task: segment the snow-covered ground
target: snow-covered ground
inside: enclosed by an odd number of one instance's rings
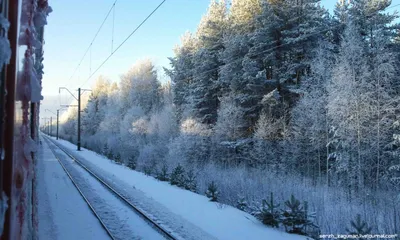
[[[114,186],[119,186],[119,190],[147,213],[151,216],[157,216],[158,221],[171,229],[185,239],[224,239],[228,240],[237,239],[289,240],[306,239],[306,237],[288,234],[265,226],[252,216],[233,207],[211,202],[204,196],[172,186],[165,182],[162,182],[121,165],[115,164],[108,159],[96,153],[83,148],[83,151],[77,152],[75,145],[63,140],[56,141],[70,151],[76,157],[84,163],[92,170],[104,177],[107,182]]]
[[[38,233],[39,239],[58,239],[62,240],[79,239],[109,239],[107,234],[86,204],[83,200],[79,193],[66,174],[46,143],[43,140],[38,153],[37,180],[38,212]]]

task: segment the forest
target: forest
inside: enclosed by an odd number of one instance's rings
[[[318,0],[212,0],[195,33],[185,32],[170,61],[170,67],[159,73],[151,60],[145,59],[137,62],[118,79],[98,78],[82,111],[82,146],[106,156],[115,162],[178,186],[208,196],[213,201],[233,206],[257,216],[264,224],[294,233],[304,234],[317,238],[318,234],[353,233],[395,234],[400,232],[400,68],[400,28],[397,15],[390,0],[363,0],[339,1],[331,15]],[[60,130],[60,137],[76,143],[77,109],[71,108],[63,117]],[[158,77],[165,73],[171,80],[162,84]]]

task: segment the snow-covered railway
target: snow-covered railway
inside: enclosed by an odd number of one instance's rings
[[[63,168],[91,209],[109,235],[111,239],[178,239],[152,219],[145,214],[117,191],[89,169],[80,161],[73,156],[65,149],[48,137],[44,137],[51,150],[60,163]]]

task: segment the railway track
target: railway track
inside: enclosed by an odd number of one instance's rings
[[[145,221],[150,226],[164,237],[167,239],[175,240],[179,239],[172,234],[149,217],[142,211],[134,205],[117,191],[98,176],[92,171],[85,166],[82,162],[77,159],[62,147],[46,136],[44,138],[49,146],[54,155],[64,170],[87,204],[96,217],[111,239],[117,239],[109,228],[108,228],[95,209],[78,185],[66,167],[52,147],[50,146],[50,142],[64,153],[89,174],[100,183],[111,193],[117,197],[122,202]]]

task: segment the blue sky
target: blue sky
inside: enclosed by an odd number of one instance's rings
[[[71,89],[76,89],[86,82],[83,87],[91,87],[95,80],[100,74],[108,77],[113,81],[119,81],[119,75],[124,73],[139,59],[150,57],[163,75],[162,66],[170,66],[167,57],[173,56],[173,47],[179,43],[181,35],[186,31],[194,32],[202,16],[206,11],[210,0],[168,0],[109,60],[91,79],[87,81],[91,71],[95,70],[111,52],[113,14],[108,18],[91,49],[91,53],[87,54],[78,70],[71,80],[69,80],[79,62],[114,0],[68,0],[50,0],[50,4],[54,11],[50,14],[45,31],[44,61],[45,71],[43,82],[43,95],[58,95],[58,87],[64,86]],[[114,37],[114,48],[120,44],[141,21],[159,4],[162,0],[119,0],[115,8]],[[322,4],[329,9],[332,10],[336,0],[322,0]],[[393,0],[394,5],[400,0]],[[65,92],[62,99],[67,97]]]

